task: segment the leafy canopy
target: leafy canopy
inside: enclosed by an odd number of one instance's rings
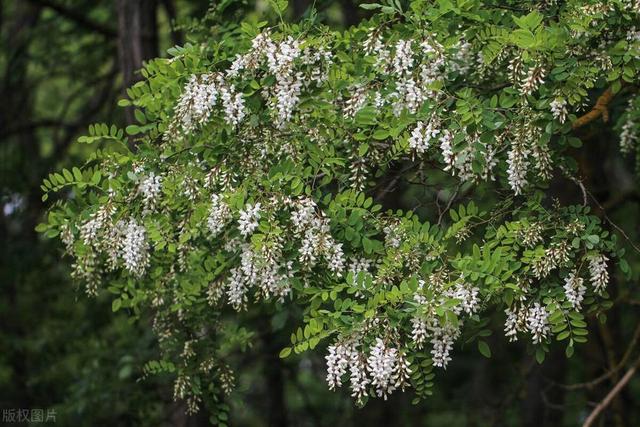
[[[43,183],[46,198],[55,191],[61,193],[41,230],[51,237],[60,236],[74,262],[74,276],[86,282],[89,294],[105,289],[114,295],[113,309],[152,314],[164,357],[147,365],[147,372],[175,372],[175,394],[195,410],[202,401],[225,418],[221,395],[231,388],[232,375],[225,356],[246,344],[251,334],[241,326],[242,312],[260,304],[301,307],[302,317],[281,357],[312,349],[327,340],[327,381],[332,389],[348,379],[352,396],[361,405],[371,396],[385,397],[397,389],[412,388],[418,401],[428,395],[436,370],[445,369],[458,343],[476,342],[481,354],[492,356],[485,338],[493,332],[490,319],[499,318],[510,341],[524,338],[541,363],[553,340],[562,341],[569,357],[577,344],[587,341],[585,316],[603,316],[611,303],[607,291],[611,260],[628,273],[619,244],[587,207],[556,196],[548,184],[552,178],[563,179],[580,201],[587,196],[570,153],[582,146],[581,129],[608,115],[606,104],[615,96],[630,98],[630,109],[621,117],[621,150],[635,151],[637,103],[629,85],[639,72],[638,12],[626,2],[534,2],[417,0],[404,7],[398,2],[362,5],[377,14],[358,26],[339,33],[309,20],[296,24],[245,21],[219,35],[169,50],[171,58],[153,60],[141,71],[145,79],[130,88],[122,106],[134,105],[137,122],[123,130],[97,123],[77,143],[100,145],[87,163],[49,176]],[[404,209],[393,208],[392,193],[404,188]]]

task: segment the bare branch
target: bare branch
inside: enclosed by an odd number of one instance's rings
[[[636,328],[632,339],[620,362],[612,369],[593,380],[587,382],[565,385],[560,386],[567,390],[574,390],[584,388],[591,389],[606,380],[610,378],[623,368],[625,366],[640,338],[640,323]]]
[[[572,125],[573,129],[576,129],[580,127],[584,126],[589,123],[602,116],[604,122],[608,122],[609,118],[609,115],[607,107],[614,97],[614,95],[611,88],[607,88],[603,94],[598,98],[595,105],[592,110],[588,112],[574,121]]]
[[[591,427],[599,416],[627,384],[633,376],[640,365],[640,358],[638,358],[630,369],[625,374],[617,384],[610,391],[603,400],[599,402],[591,413],[584,422],[583,427]]]

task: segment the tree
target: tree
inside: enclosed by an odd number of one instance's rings
[[[342,32],[314,23],[314,14],[299,24],[284,23],[285,3],[273,3],[280,25],[269,29],[265,21],[226,25],[222,34],[169,50],[173,58],[151,60],[120,105],[134,109],[135,123],[123,128],[94,124],[78,143],[104,145],[84,165],[50,175],[43,183],[46,199],[52,191],[72,189],[74,197],[58,200],[39,230],[51,237],[60,236],[74,262],[74,273],[93,295],[106,286],[115,296],[112,309],[153,314],[164,357],[147,365],[147,371],[175,373],[175,394],[195,412],[203,401],[217,420],[224,424],[228,407],[222,400],[233,384],[229,354],[249,343],[252,337],[243,327],[243,318],[256,310],[253,298],[280,307],[299,307],[301,323],[279,356],[311,350],[328,340],[327,380],[332,390],[348,379],[353,398],[360,406],[373,396],[386,399],[398,389],[413,388],[416,403],[429,394],[434,374],[448,367],[455,344],[474,342],[482,356],[493,355],[487,339],[498,326],[511,342],[526,337],[528,350],[541,363],[555,341],[562,341],[568,358],[587,337],[587,320],[606,322],[611,276],[631,278],[623,245],[637,246],[607,215],[584,178],[578,155],[601,121],[616,116],[622,154],[635,151],[637,104],[633,82],[638,70],[638,11],[625,2],[585,5],[581,2],[543,5],[528,13],[507,2],[416,2],[362,5],[377,12],[371,19]],[[615,101],[629,106],[621,115],[610,114]],[[391,192],[400,192],[405,196],[391,201]]]

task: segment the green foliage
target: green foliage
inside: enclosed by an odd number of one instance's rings
[[[50,237],[60,235],[74,261],[74,276],[87,282],[90,293],[102,287],[114,295],[112,311],[126,310],[135,316],[153,314],[162,349],[162,361],[148,363],[145,372],[176,375],[175,397],[187,399],[191,411],[203,400],[218,421],[225,425],[228,409],[221,400],[229,387],[225,357],[250,345],[252,334],[240,326],[244,310],[254,299],[301,307],[302,316],[280,358],[312,350],[331,337],[331,349],[368,376],[378,349],[392,358],[393,380],[367,381],[364,393],[353,392],[360,404],[371,396],[385,396],[397,387],[413,386],[417,402],[430,394],[436,369],[446,367],[452,344],[461,336],[487,358],[494,356],[488,342],[490,320],[506,317],[508,337],[531,336],[529,351],[541,363],[556,341],[570,358],[577,344],[587,342],[586,316],[601,316],[612,304],[606,289],[608,259],[617,262],[624,273],[630,272],[617,239],[586,206],[557,201],[548,184],[554,174],[581,191],[571,151],[584,145],[572,128],[580,106],[589,102],[590,91],[633,81],[640,67],[637,42],[626,41],[637,19],[616,2],[609,13],[572,1],[519,15],[497,2],[461,1],[413,1],[408,8],[399,2],[362,5],[379,13],[369,21],[340,33],[305,22],[267,30],[264,22],[247,22],[227,28],[221,39],[213,37],[170,50],[171,58],[151,60],[121,106],[134,106],[137,123],[122,130],[102,124],[92,126],[79,143],[104,143],[102,151],[83,166],[48,175],[42,186],[46,198],[51,191],[72,191],[53,206],[47,222],[37,228]],[[433,173],[449,196],[435,201],[438,212],[417,212],[419,200],[407,210],[394,209],[383,199],[400,179],[430,186]],[[281,19],[287,2],[269,2]],[[602,50],[589,50],[602,42]]]

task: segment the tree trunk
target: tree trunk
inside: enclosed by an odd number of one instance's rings
[[[120,69],[123,77],[123,91],[126,96],[126,89],[139,80],[139,75],[135,73],[142,67],[144,61],[158,56],[157,13],[157,0],[116,0],[116,10],[118,21],[118,45]],[[134,123],[133,107],[127,107],[125,113],[126,124]]]

